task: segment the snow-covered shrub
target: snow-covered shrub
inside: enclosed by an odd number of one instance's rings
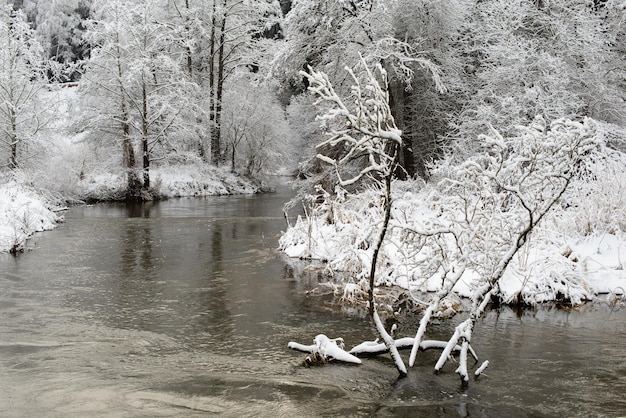
[[[606,147],[593,160],[587,160],[584,169],[580,178],[575,179],[565,198],[566,206],[565,211],[574,216],[570,218],[557,220],[561,227],[571,233],[583,235],[592,235],[600,233],[618,234],[626,232],[626,178],[623,171],[626,166],[626,154]],[[626,138],[626,129],[623,134]]]
[[[504,273],[496,296],[505,302],[521,302],[534,303],[557,299],[581,302],[593,294],[577,264],[561,254],[564,242],[559,235],[566,231],[558,224],[564,217],[575,218],[577,207],[570,204],[551,205],[563,186],[582,183],[580,175],[586,173],[591,160],[597,161],[604,156],[595,149],[595,124],[590,120],[579,122],[559,120],[544,132],[533,127],[521,129],[519,135],[505,139],[495,132],[493,137],[483,139],[487,152],[471,159],[459,167],[442,162],[434,172],[440,183],[427,185],[414,181],[393,183],[390,230],[383,245],[378,262],[377,285],[391,285],[413,290],[435,292],[449,285],[459,294],[467,296],[486,278],[492,277],[502,258],[517,241],[530,219],[535,223],[540,215],[552,207],[554,213],[529,235]],[[280,238],[280,248],[290,256],[326,260],[333,269],[348,272],[349,283],[358,284],[367,277],[371,255],[371,245],[381,219],[380,195],[372,188],[359,193],[322,193],[311,197],[311,201],[321,202],[308,211],[308,216],[300,219]],[[585,164],[572,165],[574,157],[581,159]],[[567,199],[574,199],[575,193],[570,191]],[[583,154],[594,152],[593,160]]]

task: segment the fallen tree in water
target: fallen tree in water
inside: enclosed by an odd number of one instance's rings
[[[295,350],[311,354],[305,358],[304,363],[308,366],[315,364],[324,364],[333,361],[337,361],[355,364],[361,364],[362,362],[359,357],[371,357],[389,353],[389,349],[385,343],[381,343],[377,340],[363,342],[354,347],[348,353],[344,349],[344,343],[343,338],[329,339],[325,334],[320,334],[314,338],[314,344],[310,345],[305,345],[295,342],[289,342],[288,347]],[[463,353],[464,347],[457,345],[448,350],[449,343],[445,341],[435,340],[423,340],[416,344],[416,338],[405,337],[394,340],[395,350],[412,350],[416,347],[420,351],[425,351],[433,349],[439,349],[443,350],[443,354],[450,356],[451,352],[458,353]],[[475,378],[478,378],[489,365],[489,361],[484,361],[475,371]],[[472,347],[467,344],[467,350],[477,364],[478,358]]]

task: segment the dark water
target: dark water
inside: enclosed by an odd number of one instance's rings
[[[146,206],[103,205],[73,208],[66,214],[66,224],[33,240],[33,250],[16,258],[0,254],[0,416],[148,416],[444,416],[626,416],[626,310],[614,312],[600,303],[572,312],[544,309],[516,314],[510,310],[490,311],[475,329],[474,346],[481,358],[492,362],[483,379],[462,389],[450,363],[438,377],[431,373],[438,353],[420,353],[417,365],[405,379],[398,380],[389,358],[365,359],[363,366],[330,365],[308,368],[300,366],[303,354],[286,349],[290,340],[307,343],[318,333],[344,337],[348,346],[374,338],[368,320],[346,317],[326,300],[306,296],[305,291],[316,285],[316,273],[299,273],[275,250],[280,230],[285,228],[281,205],[291,195],[287,189],[277,194],[174,200]],[[445,338],[453,331],[455,321],[431,326],[428,338]],[[412,335],[416,324],[404,324],[401,329]]]

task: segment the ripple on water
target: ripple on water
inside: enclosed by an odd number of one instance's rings
[[[277,233],[284,228],[283,220],[267,216],[266,211],[282,214],[283,197],[263,196],[263,212],[254,217],[254,197],[160,202],[129,222],[124,205],[82,209],[84,217],[68,214],[68,223],[47,234],[36,251],[0,265],[0,416],[204,416],[208,415],[241,416],[564,416],[578,410],[581,415],[618,415],[626,409],[626,357],[621,336],[626,335],[626,313],[592,305],[570,312],[540,308],[517,312],[506,309],[491,311],[476,326],[472,344],[480,358],[492,362],[483,377],[462,390],[451,361],[438,377],[432,373],[438,352],[418,353],[417,365],[401,380],[388,356],[366,359],[361,366],[334,364],[308,368],[301,366],[304,354],[287,349],[289,340],[309,344],[318,333],[344,338],[347,348],[376,336],[368,319],[352,318],[327,299],[307,296],[304,291],[316,286],[322,275],[302,276],[274,251]],[[432,322],[427,331],[427,338],[448,339],[461,317],[447,322]],[[400,325],[400,336],[413,335],[420,317]],[[264,204],[277,197],[270,211]]]

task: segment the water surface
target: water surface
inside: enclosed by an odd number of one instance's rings
[[[66,223],[32,240],[33,250],[19,256],[0,255],[0,416],[210,416],[485,416],[617,416],[626,414],[626,325],[626,310],[613,312],[600,303],[573,312],[545,308],[519,314],[507,309],[489,312],[477,326],[473,345],[481,358],[492,362],[484,377],[462,389],[450,363],[438,377],[431,373],[438,353],[420,353],[417,366],[400,381],[389,358],[366,359],[361,367],[335,364],[309,368],[302,367],[303,354],[286,349],[289,341],[308,343],[317,333],[343,337],[349,347],[374,336],[368,320],[348,317],[326,299],[306,296],[305,291],[317,285],[317,273],[303,273],[275,250],[280,232],[285,226],[281,207],[292,193],[286,189],[274,194],[173,200],[145,205],[99,205],[72,208],[66,215]],[[433,323],[427,338],[448,338],[455,322]],[[411,335],[417,323],[402,324],[401,333]]]

